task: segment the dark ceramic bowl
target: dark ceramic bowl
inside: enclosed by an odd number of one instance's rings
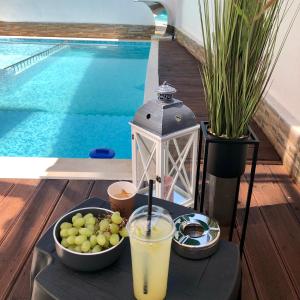
[[[83,208],[72,211],[66,214],[59,219],[56,223],[53,230],[53,234],[55,242],[56,251],[58,256],[65,265],[75,270],[80,271],[93,271],[100,270],[110,265],[118,259],[121,254],[125,244],[123,237],[118,244],[106,250],[102,251],[98,253],[80,253],[72,251],[64,247],[60,243],[61,239],[59,234],[60,232],[60,225],[64,222],[68,222],[72,223],[72,217],[77,213],[81,213],[84,215],[91,212],[95,216],[100,216],[105,215],[108,213],[112,213],[112,211],[106,209],[94,207],[87,208]]]

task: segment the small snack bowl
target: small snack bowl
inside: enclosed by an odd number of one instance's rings
[[[88,207],[74,210],[62,216],[56,223],[53,230],[53,235],[55,243],[56,251],[58,256],[61,260],[63,264],[77,271],[83,271],[88,272],[93,271],[100,270],[110,265],[116,261],[120,256],[125,245],[124,241],[124,237],[120,238],[120,241],[115,245],[111,247],[100,252],[92,253],[82,253],[71,250],[65,247],[61,243],[62,239],[60,235],[61,228],[60,227],[62,223],[67,222],[72,224],[72,217],[79,213],[81,213],[83,216],[91,212],[96,218],[112,214],[114,212],[108,209],[93,207]]]

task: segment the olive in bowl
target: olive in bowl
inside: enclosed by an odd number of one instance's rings
[[[110,265],[118,259],[121,254],[125,244],[124,239],[127,235],[125,226],[125,222],[118,212],[114,212],[108,209],[93,207],[88,207],[74,210],[61,217],[56,223],[53,230],[53,234],[57,255],[66,266],[78,271],[93,271],[100,270]]]

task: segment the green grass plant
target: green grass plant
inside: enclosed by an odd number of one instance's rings
[[[299,10],[299,5],[294,13],[283,36],[282,41],[278,43],[278,34],[284,20],[291,9],[294,0],[198,0],[205,57],[205,62],[202,69],[204,87],[206,95],[206,102],[209,115],[209,130],[216,136],[235,139],[245,136],[250,122],[258,107],[259,102],[264,96],[269,84],[270,79],[289,33]]]

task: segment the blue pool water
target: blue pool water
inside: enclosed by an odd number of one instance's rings
[[[168,14],[166,10],[164,10],[160,11],[156,16],[155,14],[155,21],[159,21],[157,22],[168,24]]]
[[[52,157],[81,158],[88,157],[89,151],[93,148],[107,147],[116,150],[116,158],[131,158],[131,149],[130,128],[128,124],[139,106],[143,104],[144,87],[150,44],[145,42],[141,43],[134,42],[94,43],[89,44],[82,43],[72,43],[66,48],[56,53],[19,74],[0,83],[0,156]]]

